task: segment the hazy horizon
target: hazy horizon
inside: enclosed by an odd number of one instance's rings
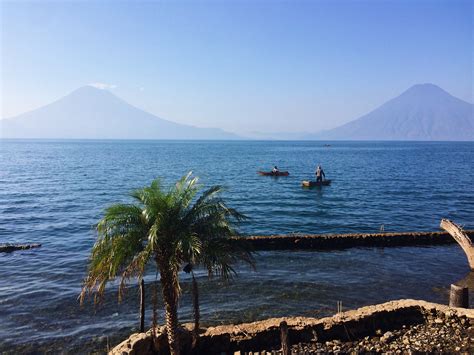
[[[417,1],[383,2],[318,1],[314,2],[182,2],[167,3],[163,2],[115,3],[106,1],[98,3],[75,2],[21,3],[1,2],[2,34],[1,118],[8,118],[32,110],[56,100],[79,87],[90,84],[107,89],[127,102],[152,114],[178,123],[202,127],[215,127],[242,135],[252,132],[315,132],[344,124],[374,109],[384,102],[417,83],[434,83],[460,99],[472,103],[472,4],[468,1],[436,2]]]

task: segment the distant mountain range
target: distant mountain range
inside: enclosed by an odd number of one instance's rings
[[[12,118],[0,120],[0,138],[67,138],[104,139],[216,139],[231,140],[244,138],[217,128],[202,128],[175,123],[150,114],[127,103],[110,92],[89,86],[85,86],[50,104]],[[397,97],[385,103],[371,112],[355,120],[336,128],[316,133],[271,133],[251,132],[247,137],[253,139],[333,140],[427,140],[474,141],[474,105],[454,97],[434,84],[420,84],[412,87]]]
[[[308,139],[345,140],[426,140],[449,141],[474,141],[474,105],[451,95],[436,85],[430,84],[419,84],[412,87],[397,97],[389,101],[367,114],[355,120],[336,128],[313,135],[307,135],[301,138]]]
[[[158,117],[133,106],[106,90],[102,90],[91,86],[84,86],[74,91],[68,95],[50,104],[34,110],[9,119],[0,120],[0,136],[4,138],[54,138],[77,139],[232,139],[237,139],[241,137],[217,128],[202,128],[175,123]]]

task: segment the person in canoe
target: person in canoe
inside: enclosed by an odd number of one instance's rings
[[[279,168],[278,170],[277,166],[274,166],[273,170],[272,168],[272,173],[274,174],[278,174],[279,172]]]
[[[324,171],[321,166],[322,165],[318,165],[315,173],[316,177],[316,182],[322,182],[324,177],[325,180],[325,175]]]

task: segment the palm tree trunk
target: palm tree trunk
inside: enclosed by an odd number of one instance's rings
[[[162,292],[165,310],[165,317],[168,342],[171,355],[179,355],[180,351],[178,333],[178,316],[177,312],[178,298],[178,280],[177,271],[169,265],[160,265],[160,269]]]
[[[153,307],[152,322],[152,326],[153,332],[152,332],[154,342],[156,339],[156,329],[158,325],[157,318],[157,306],[158,298],[157,294],[158,284],[157,276],[156,275],[155,280],[153,287],[152,305]]]
[[[194,318],[193,341],[193,348],[196,348],[198,344],[199,336],[200,319],[199,298],[199,292],[197,280],[195,278],[194,272],[192,271],[192,296],[193,308]]]

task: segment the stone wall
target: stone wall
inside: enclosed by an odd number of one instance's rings
[[[252,245],[255,250],[281,250],[304,249],[337,249],[355,247],[380,247],[403,246],[430,245],[439,245],[456,243],[455,241],[447,232],[398,232],[396,233],[384,233],[330,234],[312,235],[294,234],[284,235],[254,236],[244,237]],[[469,237],[474,237],[474,231],[466,231]]]
[[[219,354],[223,352],[227,353],[276,349],[280,347],[279,325],[283,321],[287,322],[289,329],[289,336],[292,343],[307,342],[317,340],[321,342],[338,339],[343,341],[355,339],[374,334],[377,330],[386,331],[398,329],[405,325],[406,326],[423,323],[428,316],[446,314],[469,317],[474,322],[474,309],[451,308],[443,305],[423,301],[409,300],[398,300],[376,305],[364,307],[355,310],[344,312],[334,316],[319,319],[303,317],[276,318],[250,323],[212,327],[202,331],[199,346],[198,353],[207,354]],[[110,353],[114,355],[168,353],[166,338],[163,327],[157,330],[158,335],[154,349],[159,351],[153,351],[151,330],[146,333],[134,334],[129,338],[115,347]],[[183,353],[187,353],[190,349],[190,333],[191,325],[187,324],[182,334]]]

